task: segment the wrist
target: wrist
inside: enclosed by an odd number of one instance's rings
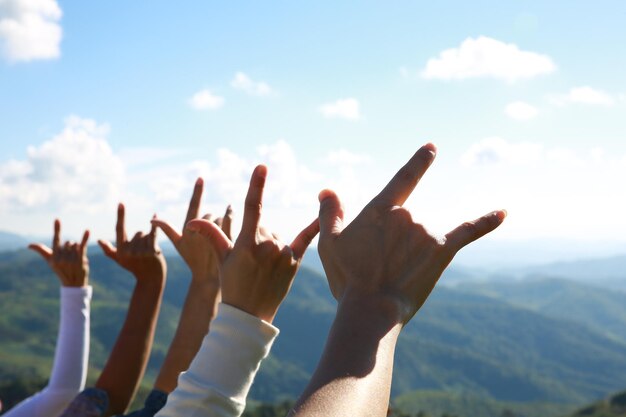
[[[370,324],[376,325],[381,327],[390,328],[398,325],[402,326],[408,313],[406,306],[400,301],[399,297],[386,294],[380,291],[365,291],[358,289],[350,288],[346,288],[338,303],[338,310],[337,315],[343,314],[343,315],[367,318]]]
[[[219,289],[220,286],[219,275],[216,273],[204,271],[196,271],[192,270],[192,284],[198,285],[202,285],[208,287],[215,287]]]
[[[158,274],[154,274],[136,273],[134,275],[136,279],[136,288],[142,288],[148,290],[162,291],[164,289],[166,280],[164,275]]]

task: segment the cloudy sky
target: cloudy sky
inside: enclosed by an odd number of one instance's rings
[[[345,202],[348,217],[353,217],[420,145],[431,140],[440,149],[435,163],[407,204],[416,219],[438,234],[492,209],[507,208],[510,218],[489,239],[493,242],[556,239],[580,242],[626,242],[626,52],[626,1],[431,2],[396,1],[242,2],[197,1],[181,6],[172,1],[131,2],[111,1],[0,0],[0,230],[38,236],[48,235],[55,215],[61,218],[70,238],[89,226],[97,238],[112,236],[117,201],[126,202],[130,229],[145,228],[152,213],[180,225],[195,177],[201,176],[206,180],[205,210],[219,213],[230,202],[238,215],[253,165],[263,162],[270,167],[263,222],[289,240],[317,213],[317,192],[326,187],[336,189]]]

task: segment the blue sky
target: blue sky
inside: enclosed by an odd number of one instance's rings
[[[239,208],[253,164],[265,162],[270,168],[265,222],[288,240],[315,215],[317,191],[326,186],[338,189],[352,217],[421,144],[431,140],[440,148],[437,160],[408,204],[416,219],[439,233],[492,209],[507,208],[510,214],[505,225],[490,237],[494,242],[542,238],[625,243],[626,213],[626,55],[623,46],[626,36],[626,3],[621,1],[427,2],[210,2],[90,2],[43,0],[0,0],[0,230],[44,236],[56,215],[65,220],[70,236],[89,226],[98,235],[111,236],[116,202],[123,199],[128,205],[130,228],[144,227],[152,212],[180,224],[189,192],[197,174],[206,177],[206,210],[220,211],[227,202]]]

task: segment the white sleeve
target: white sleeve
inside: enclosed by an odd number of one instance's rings
[[[247,395],[261,362],[269,353],[271,346],[279,331],[276,327],[256,317],[229,305],[220,303],[218,307],[218,312],[211,324],[209,333],[205,336],[200,350],[192,362],[188,371],[180,375],[177,388],[169,395],[166,406],[155,417],[238,417],[244,412]]]
[[[52,371],[48,385],[40,392],[26,399],[4,414],[3,417],[55,417],[61,414],[74,397],[84,388],[87,371],[89,351],[90,304],[92,293],[92,286],[84,287],[61,287],[60,318],[59,332]]]

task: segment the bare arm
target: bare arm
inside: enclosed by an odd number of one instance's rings
[[[145,371],[152,346],[166,275],[166,263],[156,243],[156,225],[146,236],[139,232],[128,242],[124,225],[124,207],[121,203],[118,208],[118,217],[116,231],[117,238],[116,247],[105,241],[98,242],[106,255],[133,274],[136,279],[136,284],[131,299],[125,321],[105,366],[95,386],[107,392],[109,399],[109,407],[104,416],[124,413],[134,396]]]
[[[155,383],[154,388],[167,393],[172,392],[176,387],[179,374],[187,369],[200,348],[203,338],[208,332],[210,323],[215,314],[220,295],[220,291],[217,261],[209,242],[197,232],[190,230],[185,227],[190,221],[199,218],[199,210],[202,193],[203,181],[199,178],[195,185],[181,235],[165,221],[154,219],[153,223],[164,231],[192,272],[192,278],[175,335],[172,341]],[[215,223],[222,228],[226,235],[230,238],[232,211],[229,205],[223,218],[216,219]],[[201,217],[209,221],[213,220],[211,214]]]
[[[410,213],[402,206],[434,159],[435,145],[427,144],[420,149],[377,196],[366,206],[353,222],[344,227],[341,203],[335,193],[326,189],[320,193],[320,242],[318,247],[333,296],[338,300],[338,310],[319,364],[309,384],[290,413],[290,416],[346,415],[355,416],[387,416],[395,346],[401,329],[423,305],[445,268],[461,248],[498,227],[506,215],[504,211],[492,212],[472,222],[466,222],[440,239],[429,234],[421,224],[414,223]]]

